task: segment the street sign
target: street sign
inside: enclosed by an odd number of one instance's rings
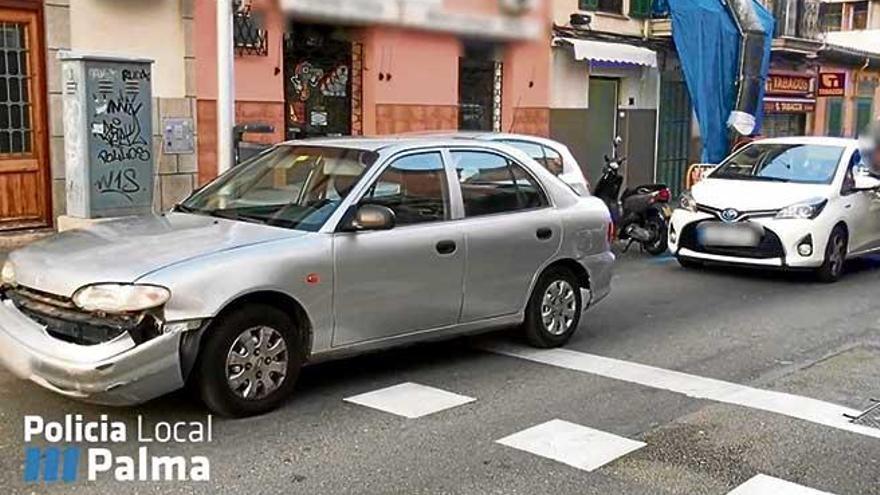
[[[818,96],[823,97],[840,97],[845,96],[846,82],[847,76],[846,72],[823,72],[819,74]]]

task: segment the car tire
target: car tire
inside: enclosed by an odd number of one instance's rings
[[[203,402],[212,412],[229,417],[245,417],[263,414],[276,408],[291,395],[304,360],[299,330],[291,317],[276,307],[260,304],[251,304],[221,316],[208,328],[196,368],[196,386]]]
[[[646,252],[654,256],[658,256],[667,252],[668,248],[668,242],[667,233],[668,228],[667,223],[662,217],[655,216],[648,219],[646,223],[646,228],[658,236],[656,242],[649,244],[643,244],[643,247]]]
[[[826,248],[824,262],[816,272],[816,276],[819,281],[825,283],[832,283],[836,282],[842,277],[846,258],[848,242],[848,237],[845,229],[837,225],[833,230],[829,238]]]
[[[567,343],[577,330],[583,306],[581,287],[573,273],[568,269],[561,267],[553,267],[543,273],[537,283],[527,306],[523,328],[526,339],[532,346],[540,348],[550,348],[559,347]]]
[[[689,258],[677,257],[677,260],[680,266],[686,269],[698,269],[703,268],[704,264],[700,261]]]

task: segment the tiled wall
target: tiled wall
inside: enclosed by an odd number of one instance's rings
[[[216,100],[199,99],[197,103],[198,127],[200,131],[200,137],[198,146],[200,161],[198,169],[198,184],[203,184],[217,176],[217,121]],[[284,137],[284,104],[279,102],[249,102],[237,101],[235,119],[237,123],[267,123],[273,125],[275,129],[274,134],[253,134],[245,136],[245,140],[270,144],[280,142]]]
[[[174,117],[192,118],[197,123],[195,98],[196,94],[195,75],[195,52],[192,26],[194,21],[193,0],[179,0],[181,4],[181,20],[185,29],[185,39],[186,95],[180,98],[153,98],[153,146],[156,168],[156,176],[154,196],[154,210],[165,211],[191,193],[197,183],[198,157],[197,153],[181,155],[169,155],[162,152],[161,123],[165,118]],[[48,75],[50,138],[50,160],[52,172],[53,217],[66,215],[64,134],[63,119],[62,77],[57,52],[72,49],[70,30],[70,11],[73,0],[44,0]],[[201,134],[196,123],[196,142]]]
[[[513,110],[514,114],[511,129],[502,129],[506,132],[510,132],[545,137],[550,137],[550,108],[518,108]]]
[[[381,135],[434,130],[456,130],[458,126],[458,106],[440,105],[412,105],[390,104],[376,104],[376,132]]]

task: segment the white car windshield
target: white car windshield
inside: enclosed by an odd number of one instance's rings
[[[376,152],[345,148],[280,145],[266,152],[224,174],[175,208],[179,212],[204,214],[237,220],[255,222],[301,230],[318,231],[344,200],[366,171],[377,160]]]
[[[709,178],[718,179],[748,180],[818,184],[830,184],[833,180],[845,149],[844,147],[829,145],[783,143],[753,143],[731,156],[711,174]]]

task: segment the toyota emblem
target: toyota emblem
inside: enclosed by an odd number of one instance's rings
[[[720,217],[722,221],[729,223],[735,222],[740,216],[740,212],[733,208],[729,208],[724,210],[720,213]]]

